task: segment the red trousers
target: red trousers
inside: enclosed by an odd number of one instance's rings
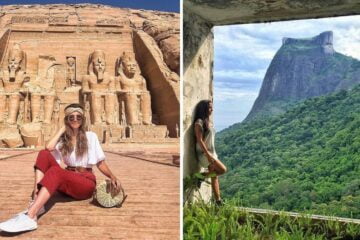
[[[44,173],[44,177],[38,184],[38,189],[45,187],[49,192],[52,196],[56,190],[57,191],[67,194],[75,199],[80,200],[87,199],[91,197],[95,189],[96,185],[96,180],[95,175],[91,172],[82,172],[82,173],[66,170],[60,167],[52,155],[50,151],[46,150],[41,150],[38,154],[36,162],[34,168],[38,169]]]

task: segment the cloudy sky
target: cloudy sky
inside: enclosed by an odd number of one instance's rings
[[[234,123],[241,122],[248,114],[259,92],[263,78],[270,63],[277,50],[281,47],[282,37],[307,38],[315,36],[324,31],[333,31],[334,37],[334,48],[336,51],[355,58],[360,59],[360,16],[351,16],[349,17],[343,17],[308,20],[292,21],[258,24],[236,25],[217,27],[214,28],[215,44],[214,89],[214,115],[215,127],[217,131],[226,128]]]

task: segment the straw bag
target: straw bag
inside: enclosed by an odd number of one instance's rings
[[[95,190],[94,192],[93,199],[97,201],[100,205],[107,208],[116,207],[121,207],[127,197],[123,188],[121,188],[121,190],[117,195],[113,196],[112,191],[113,191],[112,187],[111,182],[110,180],[104,180],[97,185]]]

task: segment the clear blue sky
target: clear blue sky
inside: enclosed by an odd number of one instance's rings
[[[23,4],[73,4],[86,3],[101,4],[127,8],[155,10],[171,12],[179,12],[180,6],[179,0],[116,0],[86,0],[80,1],[82,0],[1,0],[0,5]]]

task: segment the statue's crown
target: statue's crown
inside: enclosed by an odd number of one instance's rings
[[[122,57],[121,55],[121,60],[124,62],[130,61],[134,59],[134,54],[133,54],[129,52],[123,52]]]
[[[24,53],[21,48],[19,44],[15,44],[11,50],[10,48],[9,55],[9,60],[14,60],[16,59],[20,61],[23,59],[24,55]]]
[[[105,53],[101,50],[94,50],[94,52],[92,54],[92,60],[95,61],[93,60],[105,59]]]

